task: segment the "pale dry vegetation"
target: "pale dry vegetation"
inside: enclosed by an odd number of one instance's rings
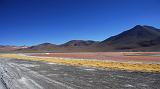
[[[102,68],[106,69],[105,68],[117,69],[124,70],[136,71],[149,72],[160,72],[160,64],[148,63],[143,63],[121,62],[120,61],[118,62],[105,61],[99,60],[88,60],[72,59],[67,59],[52,57],[40,57],[32,56],[28,56],[21,54],[0,54],[0,58],[12,58],[24,60],[40,61],[51,62],[61,64],[71,65],[76,66],[84,66],[89,67]]]

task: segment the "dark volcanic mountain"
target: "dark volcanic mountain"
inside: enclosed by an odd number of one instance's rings
[[[103,41],[98,45],[103,46],[109,46],[113,47],[113,48],[118,50],[131,49],[142,47],[155,45],[159,43],[155,41],[160,41],[158,40],[160,36],[160,29],[155,28],[150,26],[142,26],[138,25],[136,26],[135,27],[131,29],[121,33],[115,36],[113,36]],[[152,43],[153,40],[153,45]]]

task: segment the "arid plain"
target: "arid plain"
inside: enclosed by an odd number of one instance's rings
[[[11,88],[12,89],[21,89],[17,87],[24,87],[27,89],[57,89],[55,88],[62,89],[111,89],[109,88],[116,89],[153,89],[158,89],[160,82],[160,57],[159,59],[160,53],[158,52],[97,52],[95,53],[36,53],[14,54],[0,54],[1,62],[1,71],[3,75],[1,84]],[[7,89],[5,86],[1,89]],[[17,83],[17,86],[13,85]]]

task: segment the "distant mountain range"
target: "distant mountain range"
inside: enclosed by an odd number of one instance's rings
[[[29,47],[25,46],[16,46],[4,45],[0,45],[0,52],[13,52],[20,49],[25,49]]]
[[[138,25],[128,30],[123,32],[117,35],[111,37],[100,42],[96,41],[86,40],[72,40],[63,44],[59,45],[49,43],[45,43],[29,47],[26,47],[0,46],[0,51],[4,51],[4,49],[8,51],[23,52],[97,52],[114,51],[160,51],[160,29],[150,26],[144,26]]]

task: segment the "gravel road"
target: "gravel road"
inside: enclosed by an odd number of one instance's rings
[[[0,62],[0,89],[159,89],[160,87],[160,73],[152,73],[142,72],[124,71],[118,70],[104,69],[106,70],[100,69],[91,68],[83,67],[77,67],[65,65],[61,65],[53,63],[40,62],[36,61],[30,61],[11,59],[2,59],[1,57]]]

